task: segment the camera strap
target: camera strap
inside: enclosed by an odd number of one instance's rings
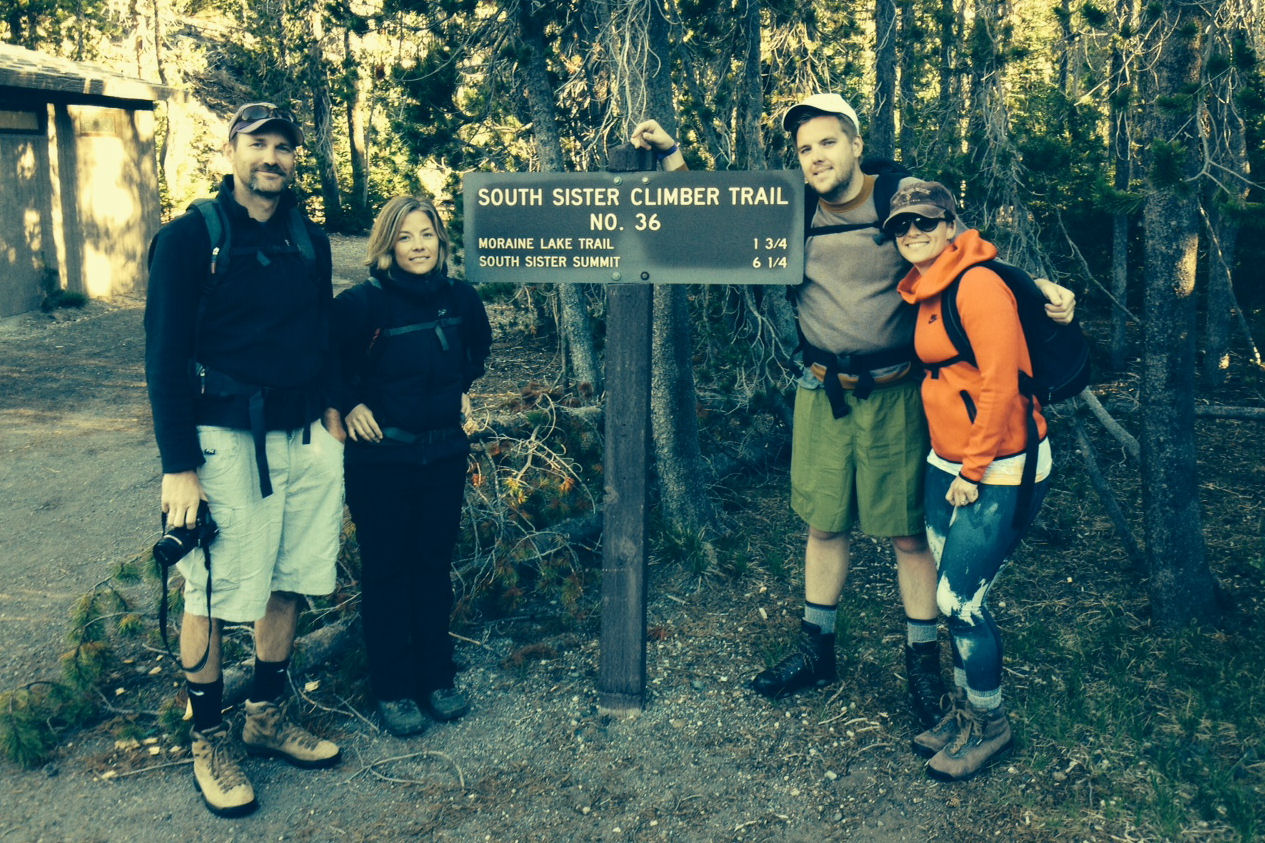
[[[214,630],[214,622],[211,616],[211,596],[212,592],[211,573],[211,551],[209,545],[202,547],[207,572],[206,593],[206,614],[208,621],[208,635],[207,648],[197,664],[190,666],[184,665],[182,658],[173,653],[168,636],[168,602],[169,598],[168,575],[168,565],[158,565],[161,571],[161,596],[159,608],[159,623],[161,639],[168,655],[180,665],[182,670],[188,673],[194,673],[204,668],[209,658],[212,637]]]

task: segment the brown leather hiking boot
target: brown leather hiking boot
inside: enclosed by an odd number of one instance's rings
[[[960,781],[974,776],[996,761],[1010,748],[1012,741],[1012,732],[1003,706],[986,711],[967,703],[965,721],[956,736],[927,762],[927,774],[933,778],[943,781]]]
[[[835,646],[835,636],[833,632],[825,633],[815,625],[802,620],[801,635],[795,650],[776,665],[758,674],[751,682],[751,687],[757,692],[774,700],[809,686],[821,687],[835,681],[836,677]]]
[[[195,785],[209,811],[218,816],[229,818],[243,816],[254,811],[258,806],[252,786],[239,765],[237,755],[240,750],[233,745],[228,729],[223,723],[213,729],[201,732],[195,730],[191,734],[191,744]]]
[[[254,702],[247,700],[245,704],[246,717],[241,739],[251,755],[278,757],[295,766],[310,769],[331,767],[339,763],[341,756],[340,748],[330,741],[318,738],[290,720],[284,707],[275,702]]]
[[[920,725],[925,729],[933,728],[941,719],[944,712],[942,705],[946,692],[941,669],[939,643],[929,645],[905,646],[905,657],[911,709]]]
[[[947,703],[944,709],[944,713],[937,724],[917,735],[911,741],[911,747],[915,754],[924,758],[931,758],[953,740],[961,730],[966,719],[966,701],[964,689],[956,688],[944,698]]]

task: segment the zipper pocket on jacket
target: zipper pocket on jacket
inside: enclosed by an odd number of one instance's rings
[[[967,390],[962,390],[959,393],[965,406],[966,411],[971,422],[973,424],[976,418],[977,411],[972,398]]]

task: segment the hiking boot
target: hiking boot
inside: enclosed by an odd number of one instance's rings
[[[947,706],[943,715],[937,724],[917,735],[911,741],[911,748],[918,757],[930,758],[951,742],[961,729],[966,719],[966,703],[964,690],[956,687],[951,695],[946,695]]]
[[[379,700],[376,705],[380,718],[387,730],[397,737],[403,737],[419,734],[426,730],[427,722],[415,701],[408,698],[396,700]]]
[[[242,733],[242,739],[249,754],[281,758],[294,766],[311,769],[331,767],[340,762],[342,756],[339,747],[330,741],[319,738],[292,722],[282,706],[273,701],[255,702],[247,700],[245,704],[246,717]]]
[[[980,709],[968,703],[965,712],[964,721],[957,735],[927,762],[927,774],[933,778],[943,781],[960,781],[974,776],[999,759],[1012,744],[1012,734],[1008,718],[1003,707],[987,710]]]
[[[777,664],[754,677],[750,685],[757,693],[775,700],[809,686],[821,687],[836,681],[835,642],[835,633],[825,633],[816,625],[802,621],[800,638],[794,651]]]
[[[947,694],[942,676],[938,643],[932,643],[925,646],[905,646],[905,656],[911,709],[922,729],[931,729],[940,721],[943,714],[942,701]]]
[[[452,721],[465,715],[469,709],[469,704],[465,695],[453,687],[435,689],[424,697],[423,708],[432,718],[438,721]]]
[[[232,742],[227,728],[223,723],[212,729],[200,732],[195,730],[191,732],[194,780],[195,786],[209,811],[218,816],[229,818],[243,816],[254,811],[258,806],[252,786],[238,764],[237,749]]]

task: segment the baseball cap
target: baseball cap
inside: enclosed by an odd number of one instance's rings
[[[855,111],[840,95],[833,93],[819,93],[808,97],[788,109],[782,121],[784,130],[793,131],[798,120],[806,113],[814,115],[825,114],[840,115],[848,118],[857,131],[860,131],[859,120]]]
[[[939,182],[929,181],[916,181],[900,187],[891,198],[889,214],[883,225],[884,229],[895,217],[903,215],[916,215],[931,219],[952,219],[956,214],[956,203],[949,189]]]
[[[266,125],[275,124],[269,127],[287,134],[296,147],[303,144],[303,133],[293,113],[268,102],[257,102],[243,105],[239,107],[230,121],[229,136],[230,143],[238,133],[250,134],[258,131]]]

